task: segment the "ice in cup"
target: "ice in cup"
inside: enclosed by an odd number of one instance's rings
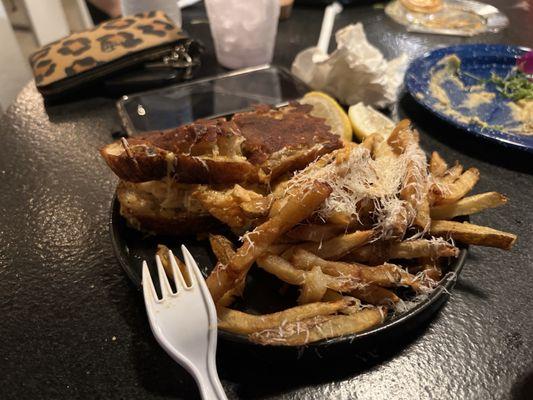
[[[272,60],[277,30],[280,7],[279,0],[205,0],[206,6],[218,61],[222,66],[233,69],[270,63]]]

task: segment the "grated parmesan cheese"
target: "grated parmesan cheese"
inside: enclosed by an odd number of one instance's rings
[[[378,238],[390,237],[393,226],[400,221],[406,221],[408,226],[412,224],[416,214],[413,209],[413,205],[419,204],[427,190],[429,184],[426,155],[413,139],[401,154],[396,154],[391,151],[384,151],[380,156],[373,159],[369,150],[360,145],[342,149],[337,153],[337,158],[331,156],[325,166],[323,159],[318,159],[293,177],[288,184],[285,191],[289,191],[293,186],[309,184],[315,180],[326,183],[332,188],[332,192],[323,205],[317,212],[319,218],[326,220],[335,213],[340,213],[351,216],[360,221],[359,206],[362,200],[368,199],[372,201],[374,205],[375,228],[382,232]],[[403,188],[410,188],[413,194],[409,202],[398,197]],[[388,146],[387,142],[382,142],[381,146]]]

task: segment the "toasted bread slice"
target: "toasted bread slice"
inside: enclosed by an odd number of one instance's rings
[[[206,231],[221,224],[211,215],[191,196],[197,185],[183,185],[179,187],[172,185],[168,191],[167,182],[157,181],[142,183],[133,183],[121,181],[117,189],[117,197],[121,205],[120,210],[121,215],[127,220],[129,225],[138,230],[153,234],[180,236],[185,236]]]
[[[143,182],[161,179],[166,176],[172,176],[177,182],[192,183],[225,183],[244,182],[255,179],[257,175],[257,168],[247,161],[241,151],[241,144],[244,140],[232,123],[223,119],[197,121],[192,124],[165,131],[153,132],[127,140],[123,139],[106,146],[99,151],[109,166],[121,179],[132,182]]]
[[[176,182],[218,184],[262,182],[266,184],[285,173],[305,167],[309,162],[322,155],[342,146],[340,138],[331,132],[324,120],[310,115],[311,106],[295,103],[277,110],[267,106],[258,106],[254,111],[235,114],[232,120],[221,118],[213,120],[200,120],[188,125],[166,131],[154,132],[127,140],[123,139],[102,148],[101,153],[109,166],[121,179],[132,182],[142,182],[161,179],[171,175]]]
[[[301,169],[320,156],[343,146],[342,142],[338,136],[332,133],[329,126],[325,124],[324,120],[311,115],[312,106],[294,102],[287,106],[277,109],[266,106],[257,106],[254,111],[235,114],[232,120],[239,129],[241,134],[245,139],[242,145],[243,153],[252,164],[259,166],[259,181],[265,183],[272,181],[285,173]]]

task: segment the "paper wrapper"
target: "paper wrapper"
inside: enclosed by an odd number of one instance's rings
[[[336,33],[337,49],[329,56],[316,47],[305,49],[297,55],[292,65],[292,73],[301,79],[315,90],[320,90],[330,94],[343,103],[349,105],[359,102],[381,108],[387,106],[395,101],[407,67],[407,57],[404,53],[399,57],[389,61],[384,58],[382,53],[368,42],[361,23],[347,26]]]

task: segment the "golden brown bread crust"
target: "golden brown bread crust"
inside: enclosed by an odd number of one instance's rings
[[[182,155],[176,155],[174,179],[179,182],[192,183],[224,184],[253,182],[257,181],[257,168],[245,160],[215,159],[204,159]]]
[[[181,126],[180,127],[162,131],[154,131],[135,137],[142,141],[146,141],[150,143],[154,146],[176,154],[189,154],[194,156],[207,154],[217,145],[225,143],[233,138],[238,136],[238,129],[232,121],[228,121],[223,118],[208,120],[198,120],[193,123]],[[225,148],[219,152],[226,153],[231,152],[232,149]]]
[[[151,195],[139,189],[138,185],[125,182],[120,182],[117,188],[117,197],[120,203],[120,213],[127,221],[129,225],[138,230],[149,233],[154,234],[177,236],[187,236],[198,233],[207,231],[216,227],[220,226],[220,222],[206,212],[196,209],[192,211],[183,208],[165,209],[161,207],[161,202]]]
[[[215,120],[200,120],[188,125],[165,131],[152,132],[145,135],[126,140],[118,141],[102,148],[100,152],[109,166],[121,179],[132,182],[142,182],[161,179],[166,176],[172,176],[177,182],[214,184],[247,183],[259,182],[268,183],[284,173],[305,167],[308,163],[321,155],[341,147],[342,143],[339,137],[331,132],[324,120],[310,115],[311,106],[295,103],[277,110],[266,106],[257,107],[255,111],[235,114],[231,121],[220,118]]]
[[[293,152],[300,151],[307,152],[310,148],[319,147],[322,154],[327,153],[342,146],[339,136],[332,133],[329,126],[325,124],[324,119],[318,118],[311,115],[312,106],[293,102],[288,106],[276,109],[264,105],[256,107],[254,111],[235,114],[232,120],[239,129],[245,140],[243,144],[243,153],[251,163],[261,166],[279,152]]]
[[[125,181],[134,182],[143,182],[160,179],[166,176],[167,172],[168,164],[167,158],[168,152],[149,145],[143,141],[135,139],[130,139],[125,142],[129,150],[130,154],[125,151],[121,142],[115,142],[100,149],[100,153],[108,165],[118,177]]]
[[[105,161],[117,176],[123,180],[131,182],[143,182],[161,179],[167,176],[172,176],[177,182],[190,183],[228,183],[245,182],[257,180],[257,168],[242,158],[231,159],[226,157],[205,158],[183,154],[176,154],[153,145],[145,139],[134,138],[127,141],[125,145],[128,149],[128,153],[124,150],[122,142],[115,142],[102,148],[100,152]]]

